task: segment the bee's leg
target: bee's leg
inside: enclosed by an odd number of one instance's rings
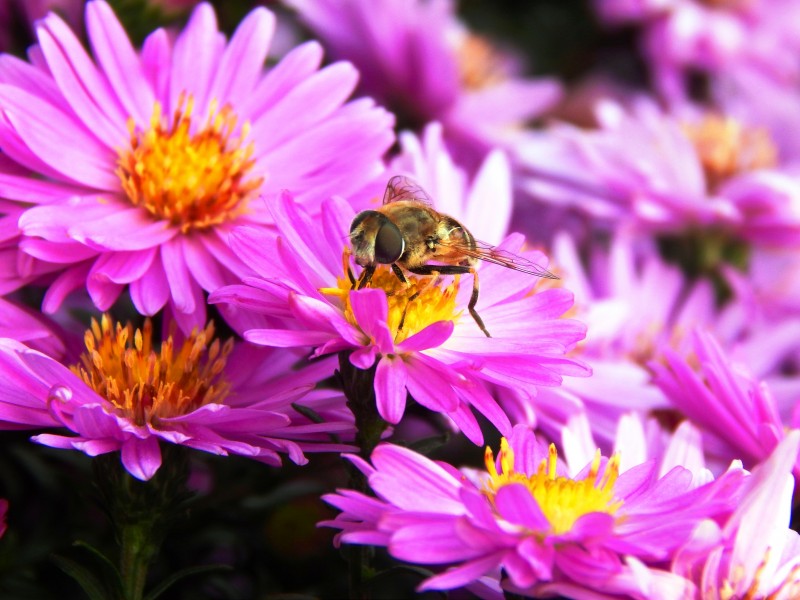
[[[365,267],[361,274],[357,283],[356,289],[362,289],[367,286],[370,282],[375,271],[376,267],[374,265],[370,265]]]
[[[413,273],[421,275],[430,275],[434,273],[444,275],[452,275],[465,274],[469,273],[473,275],[473,291],[468,306],[468,311],[482,331],[487,337],[491,337],[482,320],[475,309],[479,294],[479,285],[477,271],[472,266],[450,265],[423,265],[408,270]]]
[[[408,281],[400,268],[396,263],[392,263],[391,266],[392,270],[401,283],[408,287],[409,285]]]
[[[356,284],[356,280],[351,267],[350,262],[350,258],[352,253],[349,247],[345,247],[343,254],[343,272],[346,273],[351,285],[351,289],[355,288]]]
[[[424,291],[439,281],[439,272],[435,270],[428,274],[432,276],[424,286],[422,286],[413,294],[407,299],[398,327],[398,331],[402,330],[408,308],[413,301]]]

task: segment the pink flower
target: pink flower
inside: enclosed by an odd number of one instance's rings
[[[329,434],[353,436],[352,416],[344,409],[342,396],[323,392],[306,395],[316,382],[331,372],[331,364],[312,364],[308,369],[290,371],[288,361],[296,358],[290,353],[281,354],[212,341],[213,325],[189,335],[183,343],[175,343],[171,335],[156,351],[149,322],[142,330],[113,325],[106,316],[101,323],[94,322],[85,337],[87,350],[79,364],[70,368],[11,339],[0,339],[0,380],[0,428],[17,429],[65,427],[69,434],[41,433],[33,440],[52,447],[80,450],[91,456],[119,451],[125,468],[135,477],[147,481],[161,465],[160,442],[173,443],[221,455],[238,454],[272,465],[280,465],[279,453],[285,453],[298,465],[307,462],[303,451],[342,451],[353,447],[329,442]],[[292,403],[306,406],[322,417],[322,423],[312,422],[292,408]]]
[[[376,365],[375,384],[378,412],[388,422],[396,425],[404,414],[408,394],[426,408],[447,415],[470,440],[480,444],[483,438],[471,408],[483,413],[501,432],[510,432],[510,423],[488,391],[486,384],[524,388],[533,395],[539,386],[559,386],[563,375],[586,375],[589,371],[580,363],[563,356],[585,333],[583,324],[560,317],[572,305],[572,295],[564,289],[536,290],[540,280],[528,274],[488,263],[479,265],[480,293],[476,308],[493,338],[487,338],[466,310],[472,291],[471,276],[446,277],[438,284],[409,275],[410,286],[404,286],[388,268],[377,271],[370,288],[354,291],[341,263],[354,213],[346,203],[333,201],[323,205],[321,220],[315,221],[287,194],[271,207],[281,237],[275,240],[257,228],[240,228],[231,239],[232,249],[255,269],[261,277],[244,279],[244,284],[222,288],[210,296],[210,302],[231,304],[240,311],[283,319],[281,323],[245,331],[245,339],[261,345],[314,348],[314,357],[341,351],[350,352],[350,363],[363,370]],[[500,247],[519,254],[522,239],[512,235]],[[544,265],[545,257],[538,252],[521,253],[532,264]]]
[[[519,78],[517,61],[493,48],[487,41],[468,31],[456,18],[454,4],[449,0],[384,0],[378,3],[367,0],[292,0],[288,3],[298,10],[301,18],[328,47],[335,57],[352,61],[362,74],[360,91],[377,99],[397,115],[401,127],[419,130],[427,123],[438,120],[443,125],[444,137],[459,163],[477,166],[491,147],[511,144],[515,138],[514,130],[550,107],[560,96],[560,86],[553,80]]]
[[[741,498],[735,511],[721,524],[711,521],[701,523],[685,546],[676,556],[672,568],[673,572],[693,580],[699,593],[694,597],[704,600],[721,600],[727,598],[773,598],[777,600],[789,600],[797,597],[800,590],[800,535],[790,528],[792,497],[795,484],[793,476],[800,439],[800,432],[794,431],[787,435],[763,463],[756,467],[746,480]]]
[[[691,473],[679,465],[658,477],[655,462],[646,462],[620,473],[618,455],[605,460],[598,451],[588,465],[568,469],[558,461],[555,446],[545,447],[525,428],[518,425],[509,441],[503,440],[497,462],[488,448],[486,454],[486,473],[459,471],[447,464],[434,462],[405,448],[382,444],[372,453],[371,464],[357,457],[349,458],[366,475],[376,498],[346,489],[323,498],[343,512],[334,520],[321,523],[340,529],[339,542],[383,546],[398,560],[427,565],[453,565],[423,582],[419,589],[453,589],[467,585],[486,573],[505,573],[504,589],[530,596],[562,595],[575,598],[597,598],[618,594],[632,597],[675,598],[692,589],[687,580],[657,567],[675,555],[703,519],[718,521],[729,516],[735,508],[745,473],[735,469],[707,485],[693,486]]]
[[[692,335],[692,355],[686,356],[668,348],[663,349],[664,364],[652,362],[650,366],[654,373],[654,380],[674,406],[701,429],[706,437],[706,447],[709,454],[718,458],[723,464],[732,459],[741,459],[746,467],[751,468],[767,458],[786,435],[786,426],[797,427],[796,416],[785,424],[780,409],[766,384],[755,379],[742,364],[732,361],[712,335],[698,328]],[[800,457],[795,457],[795,475],[800,474]],[[784,411],[792,412],[797,398]]]
[[[346,103],[359,77],[351,64],[337,63],[321,70],[322,49],[314,41],[297,47],[269,70],[263,68],[274,27],[274,15],[261,7],[247,15],[228,43],[218,31],[212,6],[202,3],[193,12],[187,26],[173,41],[162,29],[149,35],[139,53],[133,48],[109,5],[97,0],[86,5],[87,32],[96,59],[90,58],[67,26],[52,13],[39,23],[32,65],[9,56],[0,58],[0,96],[4,117],[0,127],[0,140],[5,154],[18,164],[15,169],[0,168],[0,193],[9,200],[39,204],[7,218],[19,219],[20,248],[58,272],[44,300],[44,310],[54,311],[68,292],[86,286],[96,306],[105,311],[126,287],[138,312],[151,316],[168,304],[185,333],[205,323],[204,293],[252,272],[225,244],[232,227],[269,221],[265,205],[279,189],[288,188],[313,211],[331,192],[351,196],[384,169],[380,158],[393,141],[391,116],[368,99]],[[20,272],[20,285],[30,279],[30,272]]]

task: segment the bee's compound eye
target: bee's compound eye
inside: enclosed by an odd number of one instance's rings
[[[375,259],[378,263],[389,264],[396,262],[403,254],[405,247],[405,243],[400,231],[394,223],[386,219],[381,225],[376,235],[374,248],[375,250]]]

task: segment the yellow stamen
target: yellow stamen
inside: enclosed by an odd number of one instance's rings
[[[254,164],[252,143],[244,144],[249,132],[249,124],[244,124],[235,138],[237,118],[230,106],[219,108],[217,102],[212,102],[205,123],[202,127],[192,126],[193,97],[181,98],[169,126],[163,125],[161,104],[156,103],[149,127],[146,131],[137,130],[132,119],[128,123],[130,134],[130,148],[120,153],[116,172],[129,201],[136,206],[141,206],[155,217],[179,226],[184,233],[194,229],[205,229],[232,219],[246,211],[248,201],[263,182],[263,178],[246,178]]]
[[[714,191],[722,182],[737,174],[754,170],[771,167],[777,164],[778,154],[776,147],[767,131],[760,128],[748,128],[733,119],[711,114],[697,123],[684,124],[683,128],[685,133],[695,146],[700,157],[710,191]]]
[[[438,321],[454,321],[460,317],[462,311],[456,312],[456,298],[459,287],[459,277],[452,278],[451,282],[446,285],[432,277],[418,277],[405,273],[408,285],[404,285],[388,266],[378,266],[368,287],[383,289],[386,293],[389,307],[387,323],[396,344]],[[337,288],[320,288],[321,293],[339,298],[342,303],[345,317],[352,324],[359,327],[350,304],[349,293],[352,287],[349,277],[344,276],[337,279]]]
[[[514,453],[506,439],[502,437],[499,459],[501,471],[497,470],[493,454],[490,448],[486,447],[485,462],[489,477],[484,491],[493,502],[497,492],[501,487],[511,484],[521,484],[527,487],[553,528],[546,534],[560,534],[570,530],[578,518],[588,513],[601,512],[614,515],[622,504],[622,500],[614,500],[614,486],[619,474],[619,455],[615,454],[607,462],[602,476],[598,478],[601,459],[600,451],[597,450],[589,472],[583,480],[576,480],[556,475],[557,452],[553,443],[549,447],[548,457],[541,462],[536,473],[528,475],[514,471]]]
[[[85,383],[139,425],[147,423],[157,426],[158,419],[183,415],[209,403],[221,403],[231,390],[222,374],[226,361],[233,348],[232,339],[221,345],[219,340],[212,340],[214,332],[213,323],[209,323],[202,332],[194,331],[176,351],[172,336],[162,343],[157,353],[152,347],[152,324],[148,318],[141,330],[134,330],[130,324],[123,326],[119,323],[114,327],[109,317],[104,315],[99,324],[94,318],[84,337],[86,352],[80,357],[80,363],[71,368]]]

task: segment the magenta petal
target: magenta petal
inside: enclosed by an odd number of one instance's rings
[[[443,371],[448,368],[442,364],[421,355],[412,355],[407,359],[406,364],[408,375],[407,387],[410,394],[417,402],[430,409],[441,412],[450,412],[456,410],[459,404],[457,396]]]
[[[459,561],[476,557],[482,553],[481,549],[472,548],[465,544],[456,533],[456,523],[460,517],[448,516],[442,516],[441,522],[436,523],[432,522],[404,527],[392,536],[389,548],[390,554],[397,558],[423,564],[441,564]]]
[[[388,312],[388,305],[385,292],[379,289],[364,289],[350,292],[350,302],[353,315],[360,328],[374,341],[381,353],[388,354],[394,352],[394,345],[392,336],[387,324]]]
[[[226,284],[226,279],[220,266],[215,257],[210,255],[204,244],[196,237],[182,237],[183,254],[188,268],[192,276],[204,290],[210,293]]]
[[[170,86],[170,103],[164,114],[170,114],[177,109],[181,94],[192,93],[199,114],[205,114],[211,77],[215,71],[225,42],[224,38],[218,31],[215,13],[210,4],[202,3],[195,8],[185,28],[175,41],[173,53]]]
[[[497,552],[489,555],[468,561],[459,566],[448,569],[442,573],[427,579],[418,588],[419,591],[452,589],[462,587],[477,580],[484,575],[490,572],[500,565],[502,560],[502,553]]]
[[[374,363],[378,352],[376,346],[372,344],[368,345],[358,349],[351,353],[349,359],[351,364],[359,369],[365,370],[370,368]]]
[[[439,321],[430,325],[398,344],[397,348],[398,352],[422,351],[440,346],[445,343],[452,333],[454,328],[454,323],[451,321]]]
[[[384,420],[392,424],[398,424],[404,413],[407,396],[406,383],[408,375],[402,358],[398,356],[384,356],[380,360],[376,369],[374,381],[377,408],[379,413]]]
[[[124,442],[122,446],[121,456],[122,462],[128,472],[139,480],[146,481],[150,479],[156,472],[161,465],[162,459],[158,439],[154,437],[150,436],[142,439],[131,437]]]
[[[113,173],[117,155],[111,149],[103,145],[69,115],[58,108],[23,90],[0,84],[0,100],[4,114],[25,144],[45,163],[64,177],[96,189],[114,191],[119,189],[119,178]]]
[[[115,283],[104,277],[93,277],[90,275],[87,280],[87,290],[94,304],[99,310],[104,311],[109,310],[117,299],[124,288],[124,285]]]
[[[90,279],[98,278],[119,284],[127,284],[141,278],[150,268],[157,253],[156,247],[142,251],[128,252],[111,252],[101,255],[95,262],[90,273]]]
[[[512,484],[500,487],[495,497],[495,502],[500,516],[512,523],[523,526],[533,531],[549,531],[552,527],[529,490],[523,484]]]
[[[119,22],[110,6],[104,2],[91,2],[86,6],[86,24],[94,55],[112,86],[126,113],[132,117],[138,125],[146,125],[153,111],[155,99],[153,92],[147,81],[140,61],[124,29]]]
[[[265,346],[280,347],[316,346],[324,343],[333,338],[331,334],[327,332],[294,330],[268,329],[247,330],[243,337],[249,342]]]
[[[161,102],[163,107],[168,105],[168,90],[172,48],[169,34],[162,28],[156,30],[145,38],[141,51],[141,62],[144,75],[155,95],[155,99]]]
[[[42,308],[43,312],[51,314],[56,312],[61,305],[64,299],[68,294],[84,286],[90,267],[90,262],[85,262],[69,268],[62,272],[49,286],[42,303]]]
[[[134,251],[147,249],[164,244],[175,236],[178,232],[177,228],[170,226],[166,221],[154,221],[147,212],[139,208],[130,208],[117,211],[105,217],[86,222],[74,223],[69,227],[69,234],[75,239],[100,250]]]
[[[137,310],[141,314],[150,316],[155,314],[164,307],[169,297],[169,285],[160,260],[153,260],[150,267],[144,275],[130,284],[130,293],[132,301]]]
[[[168,281],[172,301],[180,313],[194,313],[196,304],[191,277],[184,259],[182,247],[179,239],[165,244],[161,248],[162,265]]]
[[[221,58],[214,82],[211,86],[210,97],[215,98],[223,105],[227,102],[234,102],[251,94],[263,69],[275,26],[275,18],[273,14],[262,7],[257,7],[248,14],[235,31]]]

